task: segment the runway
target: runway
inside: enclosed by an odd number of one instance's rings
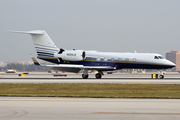
[[[143,119],[150,120],[154,119],[163,120],[175,120],[180,119],[180,99],[115,99],[109,98],[111,99],[105,98],[66,98],[38,97],[0,97],[0,107],[1,105],[0,113],[0,120],[30,120],[34,119],[39,120],[57,120],[61,119],[62,120],[86,120],[84,119],[91,120],[117,120],[121,119],[132,120],[138,120]]]
[[[180,99],[136,99],[102,98],[70,98],[48,97],[0,97],[0,120],[30,120],[34,119],[39,120],[60,120],[97,120],[117,120],[121,119],[132,120],[138,120],[143,119],[150,120],[154,119],[163,120],[175,120],[180,119]],[[180,74],[176,73],[166,74],[165,79],[151,79],[151,74],[114,74],[110,75],[108,74],[104,75],[102,79],[95,79],[94,74],[90,74],[89,79],[82,79],[81,75],[75,74],[67,74],[67,77],[54,77],[53,74],[42,73],[34,74],[36,73],[31,73],[23,77],[19,77],[18,74],[12,74],[0,75],[0,83],[109,83],[114,84],[118,83],[123,84],[180,84]]]
[[[23,77],[19,77],[18,74],[12,74],[0,75],[0,83],[102,83],[121,84],[180,84],[180,73],[166,73],[164,79],[151,79],[151,73],[142,74],[136,74],[122,73],[110,74],[106,74],[101,78],[103,79],[95,79],[94,74],[89,74],[89,78],[87,79],[82,79],[81,75],[75,74],[67,74],[66,73],[67,77],[61,76],[63,77],[54,77],[54,74],[42,73],[31,73],[29,74],[28,74]]]

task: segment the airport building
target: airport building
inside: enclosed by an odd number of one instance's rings
[[[166,59],[167,59],[176,64],[176,67],[171,69],[173,70],[171,71],[180,71],[180,51],[170,51],[172,52],[167,52],[166,55]]]
[[[0,67],[3,67],[7,66],[7,63],[5,63],[1,61],[0,62]]]

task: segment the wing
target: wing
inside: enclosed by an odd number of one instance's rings
[[[67,65],[60,64],[58,65],[46,65],[44,66],[51,67],[52,67],[53,70],[58,70],[62,71],[73,72],[77,73],[81,70],[85,69],[90,70],[95,70],[104,71],[115,70],[116,68],[115,67],[107,66],[90,66],[76,65],[71,64]]]
[[[81,65],[67,64],[52,65],[41,65],[31,54],[31,57],[35,65],[38,65],[48,67],[52,67],[53,70],[65,71],[70,72],[78,73],[79,71],[84,69],[91,70],[97,70],[102,71],[115,70],[116,68],[117,67],[105,66],[87,66]]]

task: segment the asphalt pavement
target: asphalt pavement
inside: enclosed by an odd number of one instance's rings
[[[136,74],[124,73],[106,74],[101,78],[103,79],[97,79],[95,78],[95,74],[89,74],[89,78],[87,79],[82,79],[81,75],[77,74],[63,73],[56,74],[58,73],[31,73],[27,74],[24,76],[19,76],[19,74],[0,74],[0,83],[107,83],[116,84],[114,83],[121,84],[180,84],[180,73],[176,73],[166,73],[164,79],[152,79],[151,77],[151,73],[140,73]],[[53,76],[55,75],[63,75],[61,76]],[[64,76],[65,75],[67,76]]]

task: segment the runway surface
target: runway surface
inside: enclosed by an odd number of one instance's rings
[[[86,120],[117,120],[121,119],[132,120],[139,120],[143,119],[148,120],[156,119],[161,120],[175,120],[180,119],[180,99],[132,99],[94,98],[73,98],[39,97],[0,97],[0,120],[33,120],[31,119],[40,120]],[[0,74],[0,83],[109,83],[116,84],[114,83],[127,84],[180,84],[180,74],[176,73],[166,74],[164,79],[151,79],[151,73],[141,74],[113,74],[111,75],[107,74],[101,79],[95,79],[94,74],[90,74],[89,79],[82,79],[81,75],[73,74],[67,74],[67,77],[53,77],[54,74],[40,73],[31,73],[23,77],[19,77],[18,74],[5,74],[7,75]]]
[[[33,120],[31,119],[39,120],[113,120],[118,120],[122,119],[129,120],[167,120],[176,120],[180,119],[180,99],[124,99],[90,98],[66,98],[38,97],[0,97],[0,120]]]
[[[31,73],[29,74],[28,74],[23,77],[19,77],[18,74],[7,74],[5,75],[1,74],[0,77],[0,83],[109,83],[113,84],[117,83],[124,84],[180,84],[180,73],[166,73],[164,79],[151,79],[151,73],[142,74],[136,74],[122,73],[110,74],[106,74],[101,78],[103,79],[95,79],[95,74],[89,74],[89,78],[87,79],[82,79],[81,75],[75,74],[67,74],[66,73],[67,77],[61,76],[63,77],[54,77],[54,74],[42,73]],[[63,75],[62,73],[61,75]]]

